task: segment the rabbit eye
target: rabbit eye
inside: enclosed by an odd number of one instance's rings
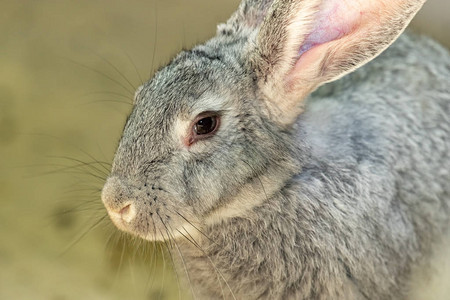
[[[220,117],[217,113],[213,112],[204,112],[197,116],[193,123],[190,136],[188,139],[188,145],[192,144],[199,140],[208,138],[214,135],[219,127],[220,123]]]
[[[217,117],[215,116],[208,116],[197,121],[195,125],[194,126],[194,132],[198,135],[203,135],[208,134],[212,132],[216,129],[217,125]]]

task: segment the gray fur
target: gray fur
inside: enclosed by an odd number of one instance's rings
[[[174,256],[182,255],[180,274],[184,274],[184,263],[196,297],[208,299],[312,299],[402,299],[407,295],[412,268],[427,261],[434,244],[444,237],[450,224],[450,54],[430,39],[404,34],[384,53],[363,67],[335,82],[324,85],[307,98],[304,110],[293,126],[286,128],[270,118],[261,97],[255,73],[248,61],[248,52],[255,35],[251,28],[240,21],[249,10],[244,3],[228,23],[219,27],[217,36],[204,44],[179,54],[170,64],[161,70],[138,93],[133,111],[128,120],[114,160],[113,169],[101,195],[108,211],[118,211],[128,202],[135,206],[137,216],[131,221],[118,227],[147,239],[167,239],[177,235]],[[219,107],[224,121],[216,135],[192,149],[181,148],[172,131],[177,119],[190,119],[197,110],[208,110],[212,98]],[[248,209],[233,216],[220,214],[228,205],[236,205],[237,201]],[[195,231],[183,231],[187,219],[195,225]],[[268,6],[264,4],[250,14],[255,17]],[[259,25],[257,17],[248,24]],[[250,198],[241,197],[247,190]],[[195,239],[196,246],[186,239]]]

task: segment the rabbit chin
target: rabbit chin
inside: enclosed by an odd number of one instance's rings
[[[140,233],[136,234],[141,238],[148,241],[160,241],[158,242],[167,241],[181,239],[186,239],[196,241],[200,238],[198,229],[192,225],[186,222],[180,226],[172,230],[165,229],[162,231],[155,233],[154,232]],[[134,235],[135,233],[130,232]]]
[[[197,240],[199,235],[199,231],[196,226],[190,223],[186,222],[176,227],[172,224],[167,223],[163,228],[155,228],[158,226],[151,227],[146,230],[142,230],[140,227],[129,223],[125,221],[121,218],[112,214],[109,214],[112,221],[117,228],[122,231],[138,237],[148,241],[165,241],[182,238],[192,240]]]

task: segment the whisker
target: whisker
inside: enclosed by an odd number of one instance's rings
[[[152,290],[153,288],[154,280],[153,280],[156,270],[157,265],[156,262],[156,241],[154,240],[152,241],[153,251],[151,261],[151,266],[150,266],[152,271],[149,274],[149,276],[147,282],[147,290]],[[152,226],[154,231],[154,235],[156,238],[156,227],[153,218],[151,217],[152,222],[153,226]],[[151,280],[152,278],[151,284],[149,287],[150,278]]]
[[[76,208],[66,210],[61,212],[49,215],[48,217],[53,218],[66,215],[69,214],[78,213],[80,212],[91,211],[94,209],[91,207],[81,209],[78,207],[74,207]]]
[[[89,197],[97,197],[100,193],[103,190],[100,188],[91,186],[87,186],[83,187],[80,185],[78,188],[68,189],[63,192],[67,195],[69,195],[70,194],[84,192]]]
[[[152,246],[152,257],[150,258],[151,262],[150,269],[151,270],[148,274],[147,283],[147,290],[153,290],[154,280],[155,275],[157,266],[156,261],[157,257],[156,254],[157,248],[156,250],[156,245],[155,241],[153,241]]]
[[[76,244],[80,241],[89,233],[98,226],[101,222],[105,220],[105,219],[108,215],[106,214],[93,224],[86,230],[73,241],[67,246],[67,248],[58,256],[62,256],[64,255]]]
[[[171,235],[169,230],[161,217],[157,211],[157,214],[163,225],[166,229],[166,231],[169,237],[169,240],[172,240],[179,255],[182,261],[185,271],[187,277],[191,290],[192,294],[194,299],[196,299],[196,295],[195,294],[190,276],[187,270],[187,267],[185,262],[184,257],[181,252],[177,244],[175,239]]]
[[[51,175],[59,173],[66,174],[76,174],[80,175],[80,174],[84,175],[88,175],[103,182],[105,181],[105,177],[100,176],[90,172],[79,170],[70,170],[66,171],[56,170],[57,171],[52,171],[42,172],[37,174],[25,176],[25,178],[35,178],[40,176],[44,176]]]
[[[98,200],[98,195],[90,194],[92,195],[83,195],[81,199],[78,199],[80,195],[69,195],[67,194],[68,192],[67,191],[65,196],[66,197],[60,197],[61,200],[55,201],[55,204],[59,204],[62,205],[64,204],[68,206],[75,197],[77,198],[77,202],[79,202],[80,206],[85,205],[93,205],[91,206],[97,205],[100,207],[104,208],[104,206]],[[77,190],[73,191],[76,192],[76,191]]]
[[[112,91],[92,91],[94,92],[85,93],[80,95],[79,97],[85,97],[98,94],[103,95],[113,95],[119,97],[124,98],[128,100],[132,100],[129,95],[125,95],[121,93]],[[131,101],[130,102],[131,104]]]
[[[112,163],[109,162],[109,158],[107,162],[96,159],[94,160],[100,162],[104,165],[106,164],[105,170],[106,170],[109,175],[110,172],[112,167]],[[106,156],[102,149],[101,145],[100,145],[99,141],[96,141],[96,143],[97,147],[101,154],[104,160],[105,158],[106,160]]]
[[[176,240],[173,240],[173,241],[182,261],[185,271],[186,275],[188,279],[192,294],[194,299],[197,299],[196,295],[194,291],[191,279],[189,273],[187,269],[186,263],[183,255],[177,244]],[[171,238],[173,239],[173,237]]]
[[[82,103],[78,106],[88,105],[92,105],[92,104],[108,102],[111,103],[117,103],[126,105],[131,106],[134,104],[124,101],[118,100],[100,99],[101,100],[96,100],[84,103]]]
[[[134,294],[137,295],[137,287],[135,275],[133,271],[134,270],[132,266],[133,266],[134,262],[134,260],[132,263],[131,259],[128,260],[130,271],[132,284],[134,288]],[[132,298],[134,298],[133,296]]]
[[[164,249],[162,247],[162,243],[160,243],[161,252],[163,257],[163,270],[162,279],[162,283],[159,295],[159,299],[162,299],[162,294],[164,286],[165,278],[165,273],[166,265],[164,253]],[[177,270],[174,270],[175,274],[177,274],[176,271]],[[167,248],[167,245],[166,246]]]
[[[183,33],[182,44],[182,48],[186,48],[187,47],[186,38],[186,32],[185,30],[186,26],[185,22],[185,18],[182,18],[182,23]]]
[[[234,300],[235,299],[236,300],[234,293],[228,283],[224,276],[217,267],[214,263],[211,258],[195,240],[186,229],[182,226],[183,229],[190,238],[190,239],[185,236],[182,232],[177,229],[177,231],[189,241],[192,243],[206,256],[213,267],[217,275],[218,274],[222,278],[229,290]],[[221,282],[219,277],[218,280],[220,285],[223,297],[224,300],[225,298],[224,293]]]
[[[156,52],[156,47],[158,35],[158,22],[157,5],[157,1],[154,1],[155,9],[155,13],[154,17],[155,21],[155,31],[154,38],[153,49],[151,65],[149,77],[151,77],[152,72],[153,74],[155,56]]]
[[[178,232],[187,240],[199,250],[209,259],[210,259],[208,255],[206,253],[201,247],[195,240],[192,240],[185,236],[182,232],[177,229]],[[224,291],[222,285],[220,278],[217,271],[216,270],[216,268],[212,262],[211,263],[213,267],[213,268],[216,272],[216,275],[218,280],[222,295],[222,298],[225,299]],[[186,229],[183,228],[187,233]]]
[[[224,251],[231,255],[235,255],[232,252],[224,248],[212,239],[210,237],[197,227],[190,221],[180,213],[177,211],[172,210],[167,207],[166,208],[167,210],[173,213],[175,213],[179,215],[181,217],[187,222],[203,236],[209,240],[210,242],[219,247]]]
[[[136,88],[122,72],[112,63],[109,60],[102,56],[97,53],[94,53],[94,54],[105,62],[115,70],[119,76],[121,76],[129,85],[133,90],[136,90]]]
[[[105,244],[104,251],[105,252],[107,252],[107,250],[110,246],[112,242],[113,238],[115,238],[117,233],[117,231],[116,230],[112,230],[107,239]],[[112,258],[112,254],[110,252],[110,254]]]
[[[132,64],[137,75],[141,83],[141,85],[144,84],[144,81],[143,81],[141,76],[138,70],[136,65],[129,54],[125,51],[124,52],[128,59],[131,63]]]
[[[60,164],[41,164],[41,166],[54,167],[59,167],[59,169],[56,169],[51,171],[43,172],[43,174],[50,174],[47,172],[52,172],[56,173],[59,172],[63,172],[67,170],[79,170],[83,168],[84,167],[88,167],[94,170],[94,171],[98,171],[101,175],[108,175],[103,171],[98,170],[90,167],[93,165],[98,163],[96,162],[83,163],[85,162],[82,163],[76,164],[75,165],[67,166]]]
[[[178,290],[178,299],[180,300],[181,298],[181,293],[180,288],[181,290],[181,285],[178,278],[178,274],[176,273],[177,274],[177,278],[178,286],[179,287]],[[175,269],[176,269],[175,265],[174,268]]]
[[[66,141],[59,137],[41,133],[29,133],[23,135],[35,136],[39,136],[54,139],[77,150],[88,157],[94,161],[98,162],[101,166],[102,164],[104,169],[109,173],[110,170],[103,165],[111,166],[111,163],[106,162],[102,161],[98,161],[94,156],[90,154],[86,151],[74,144]],[[59,158],[72,159],[66,156],[48,156],[46,157],[53,158]]]
[[[91,162],[85,162],[79,159],[66,156],[47,156],[50,158],[54,158],[67,160],[79,163],[85,165],[86,165],[99,172],[101,172],[101,174],[108,175],[110,171],[110,169],[104,166],[106,165],[111,168],[111,164],[107,162],[97,160],[92,157],[90,157],[94,160]],[[103,171],[95,167],[95,164],[97,164],[101,166],[106,171]]]
[[[219,246],[216,242],[207,235],[201,230],[197,227],[190,221],[180,213],[177,211],[173,211],[166,207],[166,209],[172,212],[177,214],[181,217],[187,222],[195,229],[206,238],[211,242],[216,245]]]
[[[115,283],[119,282],[119,275],[122,268],[124,256],[125,256],[125,245],[126,245],[124,241],[123,240],[123,235],[122,237],[122,245],[121,254],[119,260],[119,265],[118,265],[114,281]],[[120,242],[120,239],[119,240]]]
[[[67,57],[61,57],[64,59],[74,64],[84,68],[102,76],[110,81],[115,83],[126,91],[132,95],[133,95],[134,91],[131,90],[119,81],[104,73],[91,67],[78,62]]]
[[[97,192],[94,194],[88,195],[84,195],[77,193],[78,194],[68,195],[67,193],[65,197],[60,197],[61,201],[56,201],[55,204],[60,204],[60,209],[63,205],[64,206],[66,207],[61,210],[65,210],[70,209],[74,206],[71,207],[73,200],[76,199],[76,203],[79,204],[79,207],[85,206],[94,208],[97,207],[104,209],[104,207],[100,200],[99,202],[100,196]]]
[[[178,274],[177,269],[175,265],[175,264],[171,251],[168,246],[166,241],[170,241],[171,239],[170,235],[169,235],[168,231],[166,231],[167,233],[167,240],[164,241],[164,245],[165,245],[172,263],[173,269],[175,273],[177,280],[177,281],[178,286],[179,290],[181,285],[180,283]],[[165,239],[164,235],[160,229],[161,236]],[[179,291],[179,296],[180,294],[180,290]],[[160,219],[162,218],[158,215],[160,218]],[[167,228],[165,229],[167,230]]]

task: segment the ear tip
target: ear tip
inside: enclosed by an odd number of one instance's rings
[[[233,15],[229,19],[226,24],[238,26],[239,23],[241,27],[248,27],[246,28],[256,29],[263,21],[268,9],[275,0],[242,0],[238,8]]]
[[[230,36],[234,34],[235,33],[234,26],[233,26],[228,23],[222,23],[217,26],[217,31],[216,29],[217,35],[226,36]]]

